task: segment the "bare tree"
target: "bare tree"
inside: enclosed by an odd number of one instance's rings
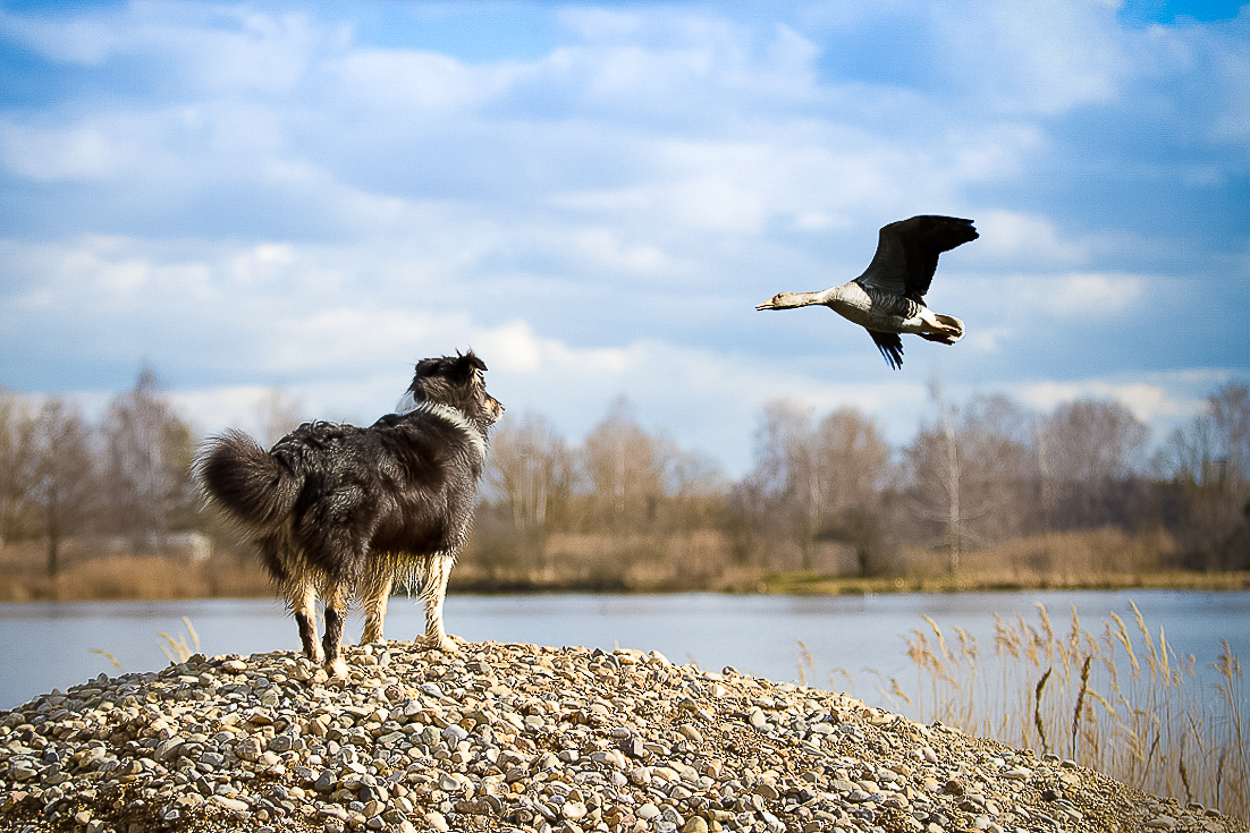
[[[1154,456],[1153,467],[1158,477],[1181,483],[1205,486],[1216,484],[1222,480],[1219,462],[1222,458],[1219,451],[1218,430],[1214,420],[1208,412],[1194,418],[1186,427],[1175,429]]]
[[[816,451],[826,462],[824,477],[830,497],[830,505],[835,508],[859,504],[878,489],[888,456],[888,449],[876,424],[856,409],[847,407],[836,410],[820,421],[816,428]]]
[[[189,473],[193,445],[189,429],[160,392],[156,375],[149,367],[141,370],[136,386],[113,400],[105,418],[103,431],[106,450],[105,464],[107,515],[112,531],[131,538],[136,551],[164,548],[164,536],[193,511],[194,493]]]
[[[875,424],[853,408],[838,409],[813,425],[811,407],[781,398],[767,404],[756,436],[756,469],[747,477],[743,492],[760,527],[768,533],[789,538],[799,545],[802,569],[812,569],[814,549],[820,540],[836,540],[854,546],[859,557],[861,570],[868,571],[875,533],[875,505],[890,452]]]
[[[1028,442],[1030,418],[1014,401],[1000,395],[974,398],[961,412],[945,400],[939,381],[931,388],[938,410],[938,424],[921,430],[911,445],[905,451],[905,461],[911,480],[911,507],[916,516],[937,528],[946,554],[948,573],[958,573],[963,554],[973,545],[998,542],[1021,532],[1027,524],[1028,497],[1036,469],[1032,467]]]
[[[965,464],[972,473],[968,496],[980,510],[972,525],[977,539],[986,542],[998,542],[1027,533],[1041,522],[1036,509],[1037,461],[1030,446],[1034,433],[1034,416],[1008,397],[996,394],[975,397],[965,409],[960,429],[964,437]]]
[[[58,397],[45,402],[38,415],[35,434],[36,464],[36,481],[31,496],[40,509],[40,527],[47,544],[46,570],[49,577],[57,576],[62,566],[62,546],[67,534],[84,531],[92,505],[93,497],[98,491],[91,431],[78,410]]]
[[[868,575],[879,570],[885,544],[880,520],[879,499],[891,451],[876,423],[854,408],[842,408],[828,415],[816,426],[814,443],[824,502],[824,517],[819,534],[823,538],[839,540],[855,548],[861,574]]]
[[[36,453],[34,439],[36,419],[32,408],[20,396],[0,388],[0,544],[33,532],[36,525],[30,497],[35,478]]]
[[[923,520],[935,523],[942,529],[948,572],[953,575],[958,573],[965,546],[966,531],[964,462],[961,447],[962,439],[956,429],[956,409],[945,398],[944,388],[939,377],[930,383],[930,395],[937,407],[938,419],[936,426],[922,429],[913,443],[905,451],[906,462],[912,481],[912,510]]]
[[[790,493],[797,483],[805,478],[796,471],[811,457],[805,445],[809,434],[812,415],[812,407],[784,397],[768,402],[760,419],[755,438],[755,467],[749,478],[761,495],[772,496]]]
[[[507,506],[515,528],[518,532],[545,531],[566,521],[576,481],[575,464],[567,445],[547,419],[539,415],[526,414],[516,419],[510,419],[499,427],[492,439],[487,484]]]
[[[1112,401],[1079,400],[1058,408],[1042,425],[1042,436],[1047,439],[1050,474],[1061,482],[1090,482],[1121,477],[1127,473],[1145,444],[1148,434],[1146,427],[1122,404]]]
[[[1250,479],[1250,398],[1250,386],[1241,382],[1230,382],[1219,387],[1208,398],[1208,407],[1225,462],[1227,487],[1235,491]]]
[[[1148,429],[1122,404],[1112,401],[1079,400],[1058,408],[1041,425],[1036,440],[1043,462],[1043,494],[1052,496],[1052,522],[1066,528],[1074,528],[1127,523],[1130,508],[1125,498],[1125,486],[1148,438]],[[1060,492],[1063,499],[1053,498]]]
[[[685,531],[718,523],[728,480],[720,463],[710,456],[702,453],[682,450],[672,441],[662,437],[658,442],[659,458],[663,465],[664,492],[667,503],[671,506],[670,515],[674,524]]]
[[[660,445],[633,419],[626,400],[622,398],[616,402],[608,416],[587,436],[581,457],[588,483],[609,524],[614,527],[635,526],[656,521],[659,503],[665,496],[665,462]]]
[[[747,477],[741,490],[742,502],[753,521],[754,528],[768,540],[791,540],[799,546],[800,567],[810,569],[822,502],[821,486],[817,473],[818,462],[813,442],[811,406],[789,399],[777,399],[767,403],[759,421],[755,441],[755,468]]]
[[[1181,496],[1183,511],[1177,530],[1183,564],[1200,569],[1244,569],[1250,566],[1250,478],[1246,470],[1250,427],[1250,389],[1242,383],[1229,383],[1220,387],[1208,397],[1206,409],[1185,428],[1175,431],[1156,456],[1156,469],[1161,476],[1168,477]]]

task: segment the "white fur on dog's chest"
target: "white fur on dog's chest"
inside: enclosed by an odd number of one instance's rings
[[[472,442],[480,457],[484,459],[486,455],[486,443],[482,432],[459,410],[447,405],[427,401],[418,403],[410,389],[401,398],[396,406],[395,413],[400,416],[405,416],[415,412],[419,412],[442,418],[464,431]]]

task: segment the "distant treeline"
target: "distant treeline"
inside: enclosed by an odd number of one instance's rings
[[[770,573],[875,576],[958,575],[982,567],[978,553],[1000,552],[998,568],[1019,571],[1250,570],[1250,387],[1229,382],[1210,393],[1205,412],[1147,456],[1147,428],[1116,401],[1080,400],[1038,417],[1005,396],[991,395],[953,406],[935,390],[932,417],[905,447],[888,445],[875,421],[853,407],[819,415],[801,401],[775,400],[758,417],[752,470],[740,480],[728,478],[716,462],[641,428],[622,398],[580,445],[567,441],[542,414],[509,415],[495,432],[475,530],[453,580],[477,588],[706,589],[747,586]],[[146,368],[133,388],[116,396],[97,424],[64,398],[33,400],[0,389],[0,579],[40,575],[50,588],[67,569],[103,555],[181,557],[206,575],[203,592],[245,592],[256,567],[195,489],[189,470],[198,439]],[[1076,533],[1114,534],[1105,553],[1064,561]],[[268,442],[295,425],[280,393],[274,393]]]

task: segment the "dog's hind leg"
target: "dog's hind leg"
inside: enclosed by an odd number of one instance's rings
[[[443,624],[443,609],[448,581],[455,558],[454,553],[438,553],[428,557],[425,567],[425,581],[421,593],[424,600],[426,619],[426,632],[421,641],[431,648],[453,653],[459,651],[455,643],[446,633]]]
[[[287,593],[289,602],[298,627],[304,655],[318,665],[324,662],[324,655],[317,640],[316,627],[316,588],[312,581],[289,582]]]
[[[340,654],[341,640],[345,620],[348,597],[348,587],[345,583],[328,579],[323,594],[325,602],[325,631],[323,642],[325,667],[329,676],[344,678],[348,675],[346,663]]]
[[[365,621],[364,631],[361,640],[361,645],[383,642],[383,625],[393,581],[393,571],[384,559],[373,559],[364,583],[363,602]]]

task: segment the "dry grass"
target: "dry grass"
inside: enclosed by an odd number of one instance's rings
[[[188,634],[191,639],[191,645],[188,645],[186,636],[180,635],[176,638],[164,632],[158,632],[158,636],[162,637],[166,644],[160,646],[162,651],[172,664],[185,662],[194,654],[200,652],[200,644],[199,637],[189,618],[184,615],[183,622]]]
[[[1051,580],[1027,581],[1013,581],[965,573],[958,576],[861,578],[857,577],[830,577],[814,573],[799,572],[746,576],[740,584],[724,587],[729,590],[789,595],[856,595],[898,593],[946,593],[1036,589],[1051,590],[1097,589],[1102,590],[1145,589],[1200,590],[1242,590],[1250,588],[1250,571],[1200,572],[1177,570],[1136,574],[1092,574],[1063,583]]]
[[[1117,589],[1140,588],[1196,589],[1244,589],[1250,587],[1250,571],[1202,572],[1175,568],[1175,543],[1169,535],[1159,531],[1130,536],[1121,530],[1108,528],[1075,532],[1049,533],[1023,537],[962,555],[960,573],[950,576],[943,553],[905,546],[898,555],[897,570],[889,575],[866,578],[813,572],[778,572],[763,577],[758,588],[761,592],[824,595],[905,592],[932,593],[1026,589]]]
[[[798,571],[799,556],[780,544],[770,570],[735,549],[735,538],[720,530],[701,529],[663,534],[557,533],[535,541],[519,541],[486,523],[476,530],[450,579],[454,591],[564,591],[657,592],[694,591],[828,595],[907,592],[926,593],[1035,588],[1055,589],[1155,587],[1181,589],[1241,589],[1250,587],[1250,571],[1219,573],[1169,569],[1172,541],[1165,535],[1128,536],[1116,529],[1034,536],[963,556],[964,569],[956,576],[947,575],[942,555],[922,550],[904,550],[894,573],[866,578],[848,574],[848,558],[843,545],[818,547],[810,571]],[[41,541],[8,542],[0,547],[0,601],[191,598],[269,596],[273,591],[258,561],[247,546],[218,540],[209,559],[197,562],[177,553],[137,555],[82,540],[66,547],[61,575],[53,581],[46,575]]]
[[[545,537],[540,552],[532,551],[520,558],[514,542],[493,540],[488,535],[475,535],[460,556],[451,579],[452,590],[489,590],[493,588],[540,590],[590,590],[631,593],[706,590],[717,591],[759,580],[759,570],[741,568],[730,559],[731,541],[724,533],[711,529],[700,529],[670,534],[626,534],[561,532]]]
[[[950,640],[936,622],[924,616],[928,628],[912,631],[907,650],[918,671],[918,687],[911,698],[895,680],[888,695],[912,703],[925,720],[937,720],[972,733],[1072,759],[1145,790],[1212,807],[1237,818],[1250,818],[1250,743],[1243,706],[1245,695],[1242,669],[1226,643],[1213,669],[1215,684],[1204,689],[1194,657],[1178,657],[1161,630],[1153,635],[1136,607],[1131,626],[1113,612],[1098,636],[1083,628],[1074,609],[1067,633],[1057,633],[1044,606],[1038,605],[1039,623],[996,618],[994,658],[987,657],[972,635],[957,628]]]
[[[241,562],[226,555],[216,556],[204,562],[190,563],[184,558],[149,555],[114,554],[82,559],[70,565],[54,578],[47,576],[38,557],[29,557],[25,550],[10,545],[5,548],[0,559],[0,601],[156,600],[216,597],[261,597],[273,594],[272,586],[254,559]]]

